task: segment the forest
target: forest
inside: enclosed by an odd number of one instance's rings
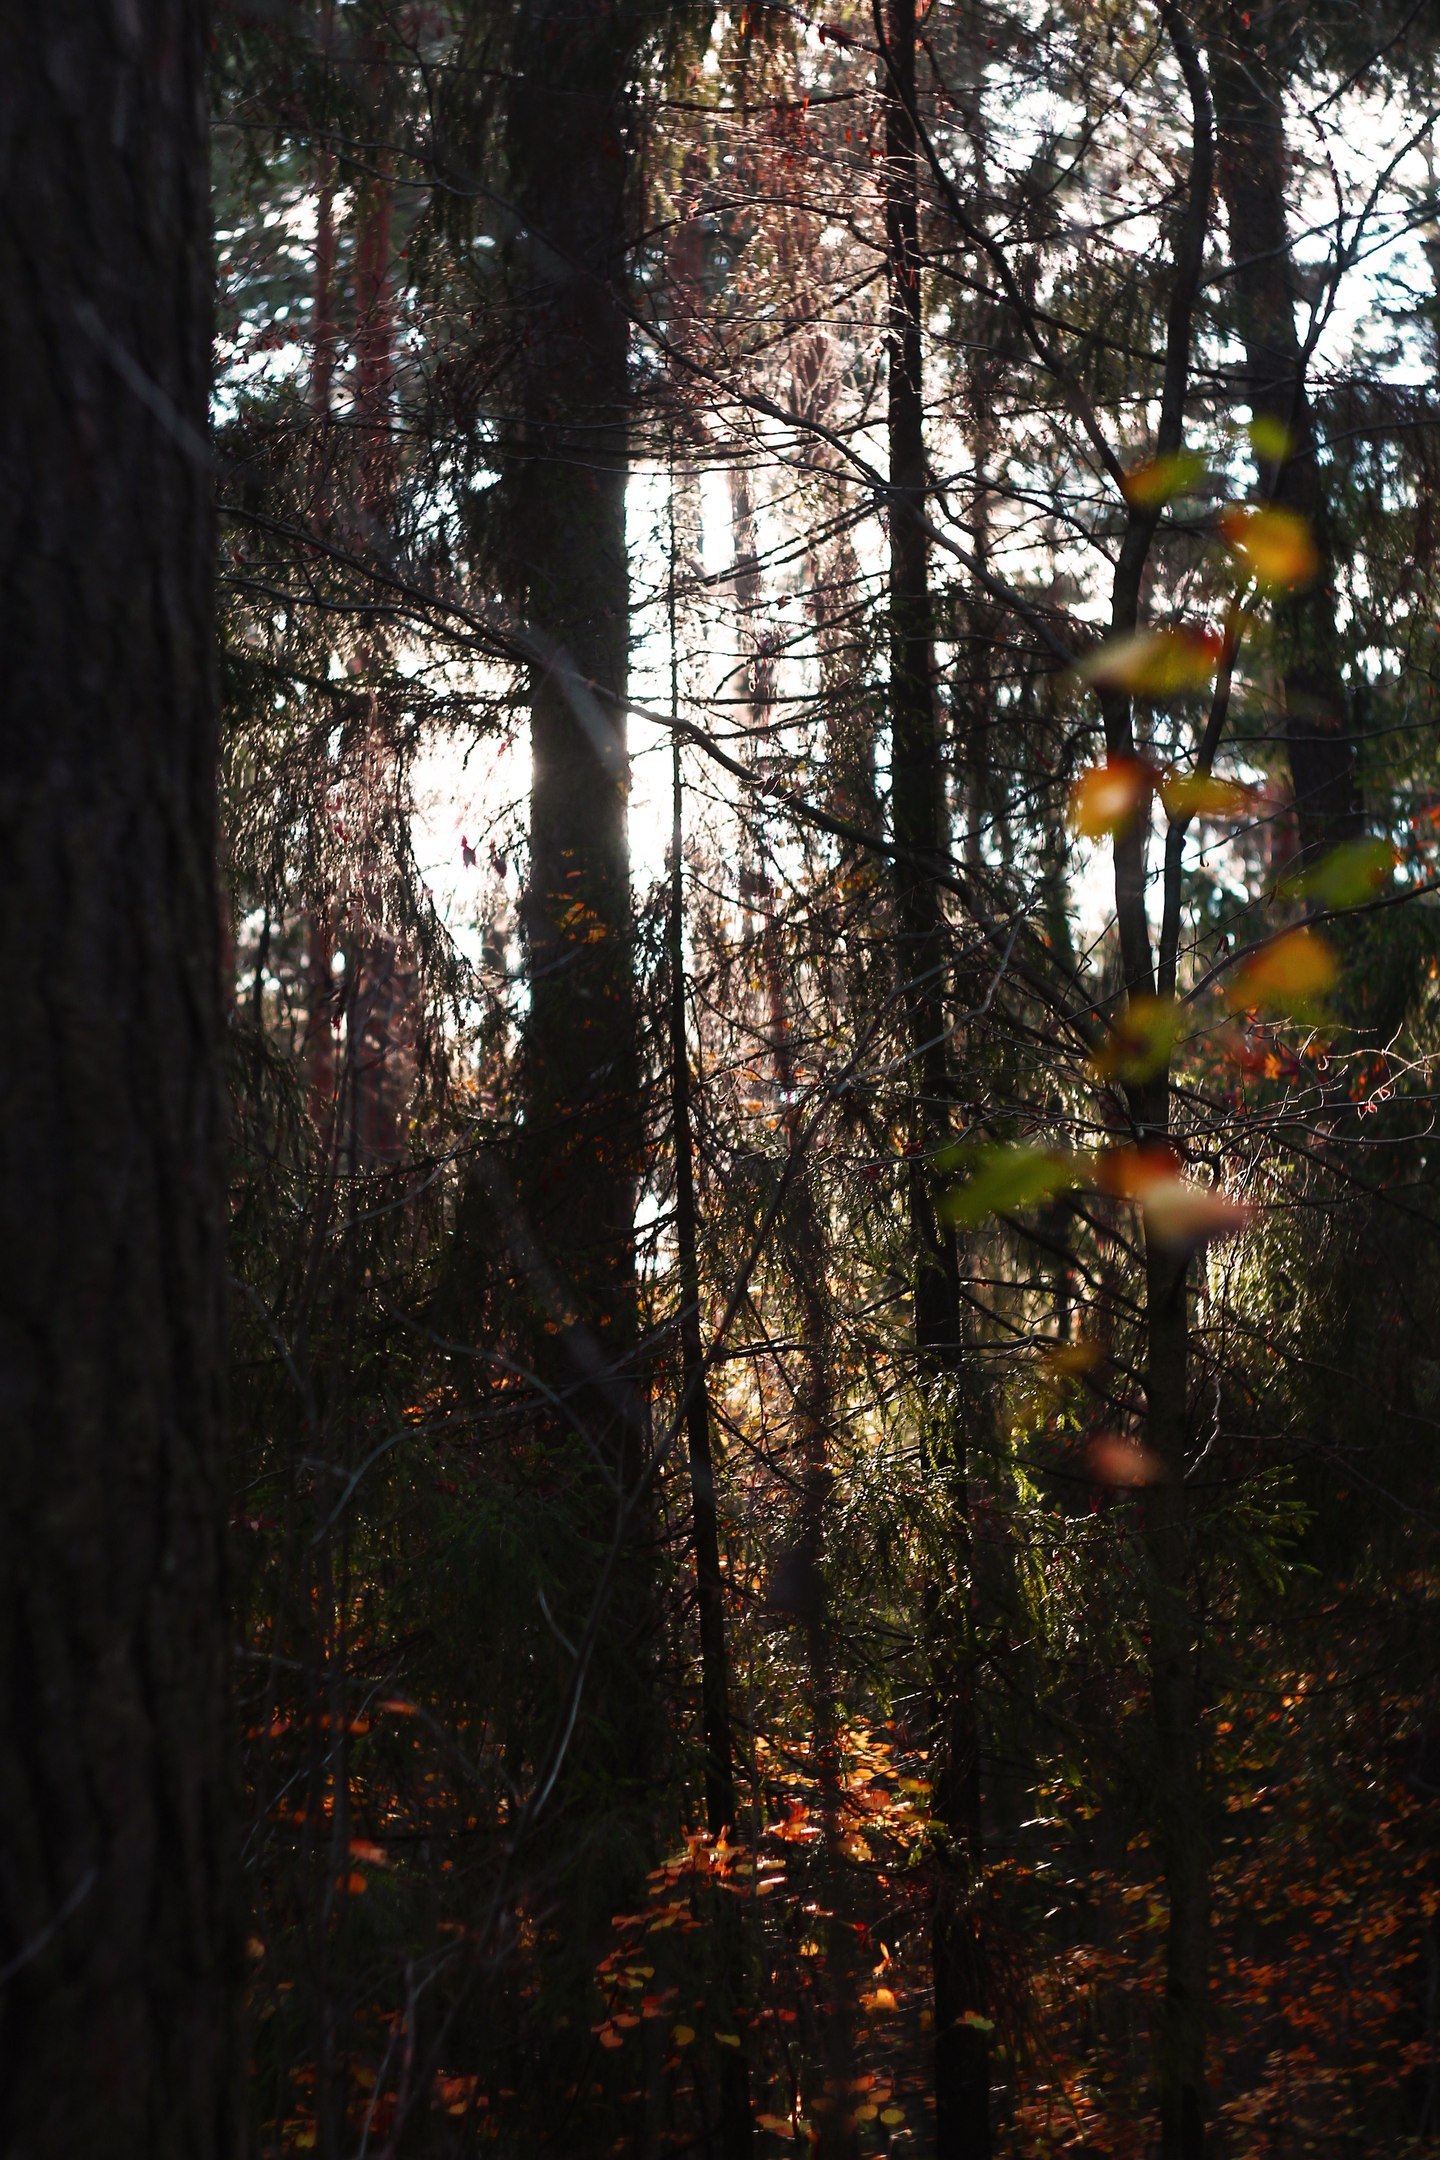
[[[0,10],[0,950],[7,1019],[0,1068],[0,2154],[7,2160],[600,2160],[873,2160],[1399,2160],[1440,2149],[1440,1285],[1440,9],[1423,0],[49,0]]]

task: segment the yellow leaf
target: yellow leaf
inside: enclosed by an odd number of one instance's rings
[[[1259,791],[1241,783],[1198,772],[1184,775],[1166,774],[1160,784],[1161,799],[1168,816],[1177,822],[1191,818],[1225,818],[1247,814],[1259,801]]]
[[[738,2048],[741,2043],[738,2035],[726,2033],[716,2032],[714,2037],[717,2042],[728,2047]]]
[[[1246,432],[1257,457],[1272,464],[1282,464],[1292,455],[1295,447],[1293,438],[1284,423],[1274,414],[1259,413],[1247,425]]]
[[[690,2045],[695,2040],[695,2030],[686,2024],[677,2024],[672,2031],[672,2038],[676,2046],[683,2047]]]
[[[880,1987],[861,1997],[862,2005],[866,2010],[876,2013],[885,2013],[897,2011],[898,2006],[896,1998],[892,1990],[886,1987]]]
[[[1227,546],[1262,587],[1275,590],[1295,589],[1312,582],[1320,569],[1320,556],[1308,521],[1297,512],[1278,507],[1232,506],[1221,515],[1220,529]]]
[[[905,2119],[903,2110],[896,2106],[891,2106],[882,2110],[880,2114],[880,2121],[888,2127],[894,2127],[903,2123]]]
[[[1238,969],[1225,994],[1231,1010],[1264,1009],[1307,1016],[1338,978],[1338,964],[1334,951],[1324,939],[1308,928],[1298,927],[1278,935]]]
[[[1108,640],[1081,661],[1075,671],[1080,680],[1102,688],[1120,689],[1135,695],[1161,697],[1204,688],[1213,677],[1224,642],[1219,632],[1203,627],[1187,626],[1168,630],[1142,630]]]
[[[1136,508],[1149,509],[1162,507],[1175,496],[1193,488],[1206,472],[1206,459],[1199,453],[1181,450],[1143,463],[1126,472],[1122,481],[1122,491],[1127,502]]]

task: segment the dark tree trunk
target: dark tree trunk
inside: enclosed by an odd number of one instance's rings
[[[988,2050],[982,2031],[964,2018],[985,2008],[975,1904],[982,1858],[979,1736],[974,1687],[965,1415],[958,1385],[962,1362],[959,1263],[954,1232],[936,1218],[933,1158],[948,1136],[950,1085],[945,1033],[947,931],[936,874],[946,850],[948,819],[932,660],[933,616],[924,515],[926,499],[915,88],[915,0],[889,0],[884,21],[882,93],[886,125],[886,218],[889,267],[889,571],[892,791],[898,948],[910,1058],[911,1164],[908,1194],[915,1286],[916,1349],[921,1391],[933,1408],[924,1440],[927,1461],[945,1489],[955,1575],[927,1592],[926,1628],[936,1703],[936,1818],[944,1826],[931,1928],[935,2023],[935,2149],[939,2160],[982,2160],[991,2147]]]
[[[1302,860],[1360,833],[1363,821],[1356,752],[1336,640],[1336,598],[1325,492],[1296,316],[1297,278],[1287,219],[1289,164],[1283,109],[1284,72],[1278,49],[1284,29],[1274,9],[1243,9],[1236,0],[1226,0],[1210,51],[1220,190],[1226,207],[1232,265],[1229,282],[1234,318],[1246,355],[1242,394],[1255,416],[1276,421],[1289,437],[1289,455],[1256,458],[1262,496],[1305,517],[1315,534],[1323,566],[1310,587],[1279,602],[1275,610],[1286,705],[1285,726]]]
[[[100,9],[89,0],[5,9],[0,34],[0,291],[0,638],[6,682],[6,746],[0,781],[0,968],[6,1011],[4,1114],[0,1130],[0,1392],[6,1455],[0,1498],[0,1676],[8,1735],[0,1757],[0,2037],[6,2153],[28,2160],[218,2160],[241,2146],[225,1693],[224,1484],[219,1448],[223,1297],[212,523],[206,446],[211,303],[204,6],[187,0]]]
[[[590,1552],[561,1589],[557,1623],[573,1643],[585,1635],[584,1693],[558,1796],[604,1790],[613,1864],[590,1862],[575,1890],[600,1925],[630,1893],[630,1875],[648,1840],[659,1744],[651,1666],[655,1620],[652,1519],[645,1496],[649,1446],[637,1338],[634,1214],[643,1129],[637,1052],[628,842],[629,767],[624,706],[628,670],[629,590],[625,524],[629,403],[626,279],[629,86],[637,31],[631,10],[590,0],[536,0],[526,11],[504,142],[517,220],[509,250],[518,324],[518,439],[509,469],[514,578],[532,642],[529,868],[525,904],[530,996],[523,1055],[524,1122],[517,1135],[515,1191],[501,1226],[534,1315],[528,1354],[540,1381],[542,1438],[563,1463],[573,1525]],[[606,1583],[604,1614],[592,1613],[600,1582]]]
[[[706,1368],[701,1327],[701,1301],[684,960],[683,805],[679,738],[673,745],[673,857],[669,933],[671,1100],[676,1179],[676,1237],[681,1304],[679,1323],[682,1398],[691,1486],[701,1667],[701,1707],[707,1828],[715,1839],[736,1827],[737,1800],[719,1521]],[[720,2150],[724,2160],[747,2160],[755,2147],[748,2058],[743,2048],[723,2051],[720,2063]],[[717,1942],[721,1989],[714,2013],[732,2027],[743,2004],[743,1944],[738,1911],[729,1896],[720,1896],[711,1920]],[[672,662],[676,643],[671,619]]]
[[[524,323],[522,450],[514,494],[528,622],[542,654],[531,681],[532,777],[527,915],[532,997],[527,1033],[527,1169],[521,1193],[530,1231],[571,1298],[557,1335],[556,1375],[581,1427],[630,1483],[638,1472],[641,1425],[627,1359],[635,1328],[633,1217],[639,1139],[627,828],[628,762],[623,698],[628,677],[629,595],[625,537],[628,324],[625,306],[625,98],[631,55],[620,10],[541,0],[528,15],[529,52],[513,94],[510,134],[512,186],[522,222],[514,244]]]

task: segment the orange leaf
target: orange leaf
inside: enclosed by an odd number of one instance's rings
[[[1084,770],[1075,780],[1069,795],[1069,817],[1076,832],[1089,840],[1112,834],[1128,825],[1149,799],[1153,781],[1152,770],[1140,759],[1120,758]]]
[[[1160,508],[1175,496],[1193,488],[1206,473],[1206,459],[1197,452],[1180,450],[1143,463],[1127,471],[1122,478],[1122,491],[1127,502],[1139,509]]]
[[[1305,1015],[1338,978],[1338,962],[1331,946],[1312,929],[1299,927],[1278,935],[1240,967],[1226,990],[1226,1000],[1232,1010],[1266,1009]]]
[[[1311,583],[1320,570],[1320,555],[1307,519],[1293,511],[1278,507],[1234,506],[1226,510],[1220,518],[1220,531],[1228,547],[1261,586],[1273,590],[1293,589]]]
[[[1124,1437],[1111,1432],[1092,1437],[1085,1451],[1086,1473],[1094,1482],[1118,1489],[1135,1489],[1157,1481],[1164,1475],[1164,1466],[1157,1454]]]

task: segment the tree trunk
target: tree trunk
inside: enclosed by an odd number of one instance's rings
[[[936,1815],[946,1834],[932,1918],[937,2160],[974,2160],[990,2152],[989,2065],[985,2037],[964,2015],[983,2012],[983,1980],[974,1912],[981,1865],[980,1752],[974,1685],[967,1479],[967,1438],[955,1384],[961,1365],[959,1266],[954,1232],[938,1220],[933,1203],[933,1157],[949,1135],[949,1063],[944,1039],[946,926],[934,870],[944,855],[948,820],[932,667],[933,622],[924,516],[926,495],[914,59],[916,31],[914,0],[888,0],[881,93],[886,120],[886,222],[889,265],[889,563],[892,792],[898,944],[910,1065],[912,1147],[908,1195],[913,1259],[918,1380],[926,1408],[925,1457],[944,1485],[956,1576],[927,1594],[927,1630],[936,1704]]]
[[[224,1297],[213,657],[213,543],[207,442],[211,309],[205,7],[189,0],[102,9],[85,0],[6,10],[0,30],[0,139],[6,202],[0,244],[5,311],[0,378],[0,630],[8,690],[0,823],[5,875],[0,934],[8,1051],[0,1158],[0,1369],[7,1457],[0,1511],[0,1671],[10,1742],[0,1754],[0,2047],[6,2151],[25,2160],[218,2160],[241,2149],[235,1905],[232,1900],[220,1398]]]
[[[536,656],[530,683],[532,767],[526,928],[531,993],[524,1043],[525,1121],[519,1136],[517,1204],[509,1233],[538,1307],[531,1354],[551,1405],[542,1414],[553,1443],[570,1454],[596,1560],[618,1535],[624,1544],[605,1621],[605,1665],[596,1664],[579,1743],[594,1775],[647,1811],[657,1737],[646,1675],[654,1613],[646,1510],[632,1504],[645,1478],[647,1438],[636,1355],[635,1202],[643,1133],[636,1039],[627,818],[629,772],[623,699],[628,682],[629,594],[625,523],[628,446],[628,318],[625,306],[628,90],[637,25],[626,9],[537,0],[525,15],[526,46],[512,84],[506,145],[517,220],[510,264],[519,311],[520,443],[509,473],[519,585]],[[568,1618],[579,1625],[592,1586],[578,1583]]]
[[[691,1489],[701,1667],[701,1710],[707,1827],[713,1839],[736,1827],[737,1802],[717,1496],[701,1318],[701,1298],[692,1138],[684,958],[683,804],[679,737],[673,743],[673,857],[669,935],[671,1100],[676,1178],[676,1234],[680,1296],[681,1385]],[[720,2063],[720,2150],[724,2160],[747,2160],[755,2147],[748,2056],[743,2048],[722,2051]],[[743,1950],[739,1911],[730,1896],[720,1895],[709,1920],[717,1939],[721,1994],[714,2011],[730,2029],[742,2004]],[[672,668],[676,644],[671,616]]]
[[[1356,835],[1364,828],[1356,756],[1336,636],[1336,597],[1327,504],[1296,316],[1298,285],[1286,214],[1289,163],[1283,115],[1283,78],[1273,48],[1281,34],[1269,11],[1225,0],[1222,34],[1210,41],[1210,76],[1217,131],[1219,181],[1229,224],[1234,317],[1246,354],[1242,393],[1254,416],[1276,422],[1289,438],[1288,455],[1256,457],[1263,497],[1306,518],[1315,536],[1323,567],[1308,588],[1277,603],[1275,614],[1286,709],[1285,725],[1302,861]]]

